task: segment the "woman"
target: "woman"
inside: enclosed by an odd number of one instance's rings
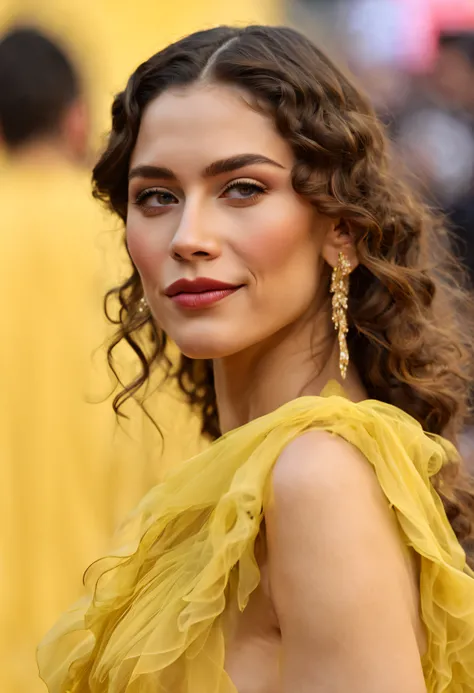
[[[224,27],[191,35],[157,54],[138,68],[112,106],[113,126],[107,149],[94,170],[95,193],[123,219],[133,270],[129,280],[116,291],[121,305],[118,340],[126,339],[142,361],[143,376],[125,389],[115,406],[147,382],[152,366],[165,359],[168,336],[184,354],[176,376],[190,403],[201,411],[204,432],[217,441],[150,491],[126,526],[121,550],[94,565],[87,574],[88,598],[65,616],[39,647],[40,670],[52,693],[212,693],[401,693],[465,693],[474,689],[474,578],[458,540],[469,534],[468,497],[455,481],[456,450],[439,433],[453,436],[463,421],[470,382],[469,300],[443,268],[448,253],[441,225],[391,173],[384,137],[369,105],[356,89],[307,39],[288,28],[251,27],[238,29]],[[462,326],[455,315],[462,304]]]

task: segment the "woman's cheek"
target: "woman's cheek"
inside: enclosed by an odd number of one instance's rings
[[[140,226],[132,223],[127,226],[126,240],[128,249],[133,262],[142,276],[148,277],[152,267],[157,267],[157,249],[153,248],[152,236],[147,231],[140,228]]]
[[[254,234],[250,232],[240,244],[240,253],[245,259],[247,265],[255,270],[276,269],[289,262],[292,256],[301,249],[301,244],[305,244],[302,229],[295,228],[294,218],[290,220],[274,218],[274,220],[266,219],[264,224],[259,225]]]

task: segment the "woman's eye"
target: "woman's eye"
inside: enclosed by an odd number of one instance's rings
[[[263,186],[250,182],[235,182],[227,187],[221,195],[227,199],[244,200],[255,199],[266,192],[266,190]]]
[[[178,203],[178,200],[175,195],[168,191],[157,189],[148,189],[139,193],[136,198],[136,204],[143,207],[152,208],[158,208],[173,205]]]

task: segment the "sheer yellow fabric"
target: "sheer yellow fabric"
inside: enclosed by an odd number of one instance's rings
[[[396,408],[372,400],[355,404],[332,390],[319,397],[302,397],[226,435],[171,473],[164,482],[150,491],[126,523],[117,553],[92,565],[86,576],[87,597],[61,618],[39,647],[40,672],[52,693],[235,693],[235,688],[224,670],[226,604],[235,603],[243,610],[260,577],[254,554],[254,545],[268,496],[272,466],[285,445],[305,430],[322,429],[337,434],[359,448],[373,467],[390,506],[394,509],[404,541],[421,556],[421,614],[427,630],[428,646],[423,665],[428,693],[467,693],[474,690],[474,573],[466,566],[465,556],[452,531],[430,479],[456,451],[443,439],[426,435],[414,420]]]

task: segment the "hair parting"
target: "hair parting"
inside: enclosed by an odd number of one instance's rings
[[[415,418],[427,432],[455,439],[467,416],[472,377],[473,351],[472,295],[465,289],[462,270],[451,252],[449,236],[443,220],[422,203],[394,169],[383,130],[366,98],[338,68],[306,38],[290,28],[251,26],[243,29],[222,27],[193,34],[164,49],[142,64],[131,77],[124,91],[117,95],[112,106],[112,129],[106,149],[93,171],[94,193],[126,223],[129,162],[139,130],[141,117],[147,105],[167,89],[186,86],[203,79],[244,90],[256,107],[269,115],[294,152],[293,188],[310,201],[320,213],[339,220],[354,235],[360,264],[351,275],[348,314],[350,359],[356,364],[369,397],[397,406]],[[190,404],[201,412],[203,432],[215,439],[219,434],[212,367],[209,361],[196,361],[183,356],[175,368],[168,357],[166,336],[148,315],[139,314],[138,305],[143,294],[138,273],[134,266],[128,280],[110,292],[107,300],[118,300],[117,335],[108,353],[113,366],[113,348],[123,339],[133,349],[141,365],[141,374],[117,395],[114,405],[117,412],[127,398],[135,395],[148,382],[152,368],[164,363],[168,377],[174,377]],[[473,507],[471,489],[454,465],[440,474],[437,482],[449,519],[460,540],[470,536]],[[144,338],[152,349],[143,347]]]

